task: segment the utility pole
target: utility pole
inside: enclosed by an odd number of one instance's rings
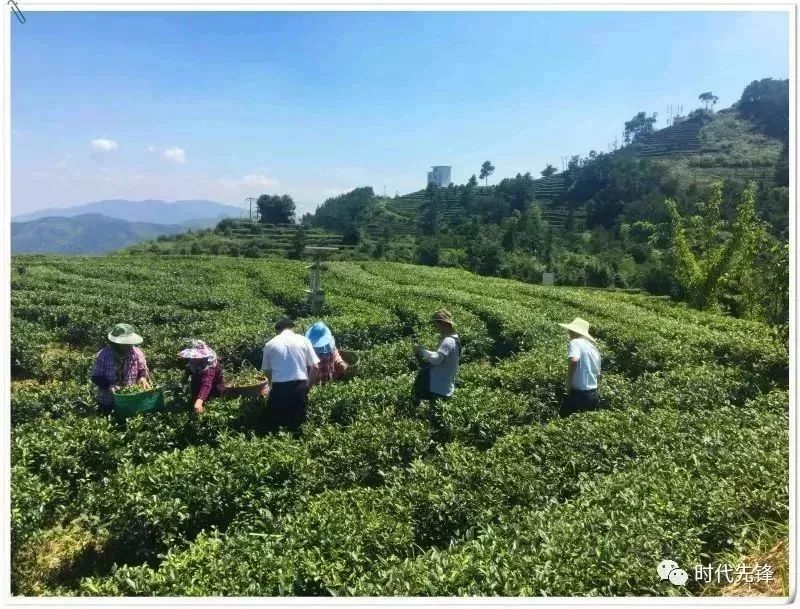
[[[249,210],[249,217],[252,222],[252,218],[253,220],[252,203],[257,199],[254,197],[248,197],[244,200],[248,201],[250,205]]]

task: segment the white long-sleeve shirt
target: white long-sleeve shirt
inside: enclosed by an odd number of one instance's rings
[[[455,339],[456,335],[444,337],[436,351],[432,351],[424,349],[420,351],[421,357],[431,365],[429,390],[434,394],[451,397],[454,391],[456,375],[459,363],[459,349]]]
[[[572,388],[583,391],[597,389],[601,366],[601,357],[599,352],[595,346],[588,340],[584,338],[571,339],[568,345],[568,356],[569,360],[573,361],[577,360],[576,369],[572,378]]]

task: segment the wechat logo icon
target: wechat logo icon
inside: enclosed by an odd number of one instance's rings
[[[678,564],[674,561],[665,559],[660,562],[657,568],[658,573],[662,581],[670,581],[673,585],[680,586],[685,586],[688,580],[688,575],[686,571],[680,568]]]

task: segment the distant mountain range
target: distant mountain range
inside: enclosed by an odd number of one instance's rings
[[[141,222],[165,225],[176,225],[190,223],[192,228],[209,226],[226,217],[238,217],[246,210],[238,207],[205,200],[192,200],[169,202],[158,200],[133,201],[120,199],[116,200],[105,200],[63,208],[49,208],[11,218],[15,222],[25,222],[48,217],[71,217],[89,214],[97,214],[130,222]]]
[[[11,255],[28,253],[83,254],[100,254],[109,252],[160,236],[185,232],[188,227],[177,225],[167,225],[143,222],[131,222],[98,214],[85,214],[72,217],[47,217],[25,222],[11,222]]]

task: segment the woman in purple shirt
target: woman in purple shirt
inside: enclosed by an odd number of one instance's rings
[[[122,387],[138,384],[146,389],[150,388],[148,368],[144,354],[136,345],[140,344],[143,340],[129,324],[116,324],[108,335],[109,344],[96,354],[91,377],[92,382],[97,386],[97,399],[98,405],[102,412],[109,413],[113,410],[114,404],[113,394]]]
[[[180,357],[188,360],[188,372],[190,380],[194,412],[199,413],[203,412],[205,403],[212,397],[220,396],[224,391],[224,381],[221,364],[217,357],[216,353],[201,340],[193,340],[190,347],[179,352]]]

